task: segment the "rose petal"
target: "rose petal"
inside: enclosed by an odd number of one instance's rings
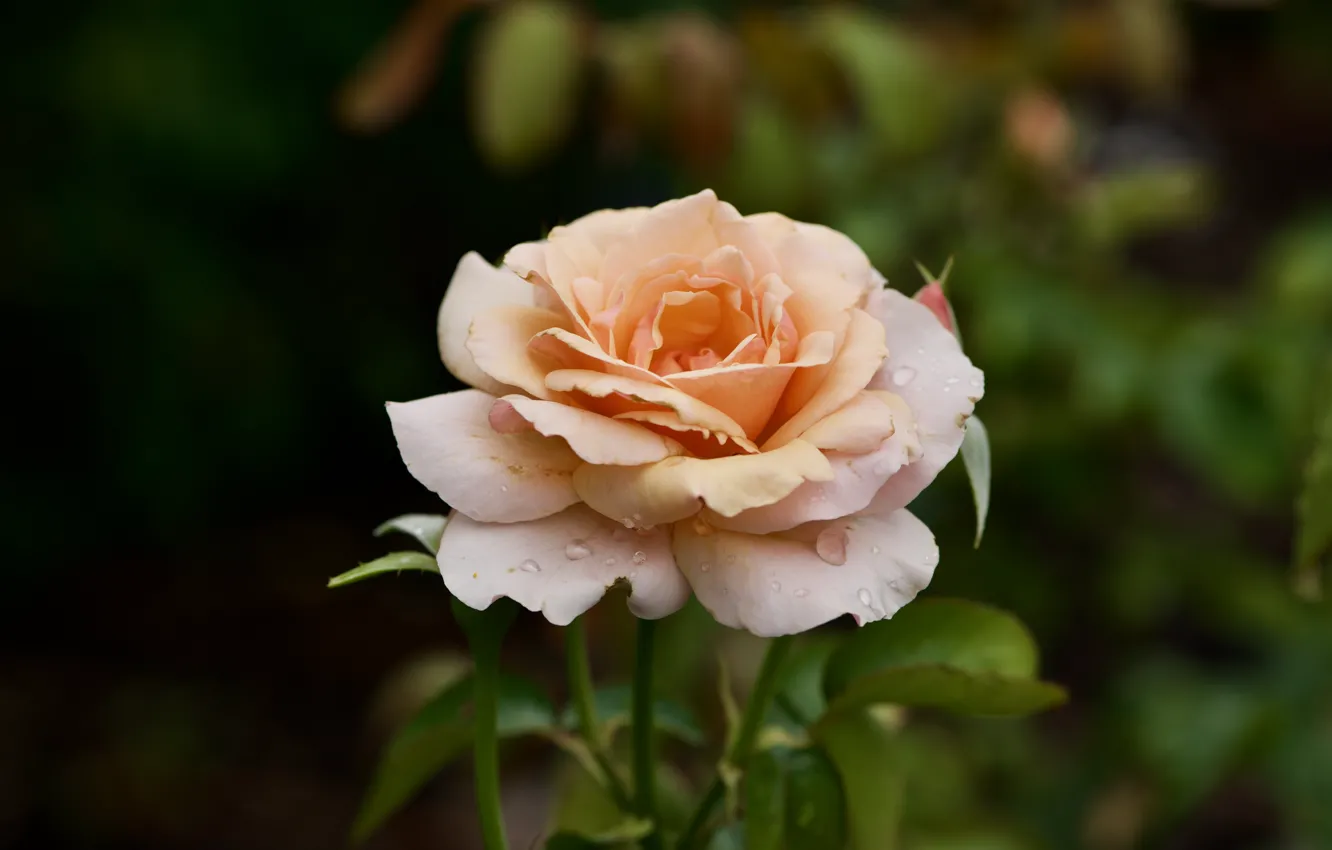
[[[963,354],[955,337],[938,322],[929,308],[896,291],[888,288],[872,294],[865,309],[885,325],[891,353],[868,386],[896,393],[906,401],[916,420],[922,455],[894,476],[876,497],[870,508],[877,512],[889,512],[908,505],[957,454],[963,438],[965,422],[984,391],[984,374]]]
[[[637,275],[639,270],[650,262],[667,254],[681,254],[702,259],[720,246],[710,217],[718,202],[713,190],[705,190],[694,195],[665,202],[654,207],[639,219],[628,238],[613,242],[607,248],[600,277],[614,285],[627,275]]]
[[[778,502],[807,480],[831,480],[832,471],[823,455],[807,443],[794,441],[776,452],[709,459],[676,457],[646,466],[622,467],[583,465],[574,472],[574,485],[581,499],[600,513],[636,527],[650,527],[691,516],[705,506],[722,516],[733,516],[744,510]]]
[[[872,452],[861,454],[825,452],[834,474],[831,481],[806,481],[785,498],[773,504],[744,511],[733,518],[711,517],[710,521],[721,528],[757,534],[785,531],[812,521],[837,519],[866,509],[882,488],[910,459],[919,448],[912,427],[903,427],[900,432],[885,440]]]
[[[761,433],[775,410],[783,392],[797,369],[819,366],[831,361],[833,354],[833,334],[819,331],[802,339],[795,359],[789,362],[769,365],[761,364],[720,365],[714,368],[677,373],[665,379],[672,386],[731,417],[752,439]]]
[[[673,528],[673,547],[677,563],[702,604],[721,624],[767,637],[805,632],[849,612],[859,624],[890,617],[930,582],[939,553],[929,528],[903,509],[886,516],[856,516],[831,522],[810,524],[785,535],[756,536],[711,528],[694,519],[678,523]],[[820,550],[833,561],[845,561],[839,565],[824,560]]]
[[[477,366],[471,353],[466,347],[469,328],[474,318],[491,308],[503,305],[533,306],[533,286],[510,271],[493,267],[475,252],[468,252],[459,261],[441,304],[437,320],[438,345],[443,363],[450,372],[465,383],[496,395],[508,392],[507,387],[489,376]]]
[[[932,281],[919,290],[913,297],[917,302],[927,307],[935,316],[948,332],[956,334],[953,324],[951,310],[941,284],[937,281]]]
[[[549,367],[533,356],[529,349],[529,343],[534,336],[549,330],[567,330],[568,324],[565,318],[556,313],[539,308],[506,305],[492,308],[473,318],[465,345],[480,370],[501,384],[518,388],[537,398],[550,398],[543,379]]]
[[[797,409],[790,409],[791,393],[786,394],[776,409],[774,421],[783,423],[761,446],[766,450],[779,447],[798,437],[815,424],[843,406],[863,390],[879,369],[888,353],[885,344],[885,330],[882,323],[859,309],[851,311],[851,321],[843,345],[816,391]],[[807,373],[798,373],[792,384],[801,377]]]
[[[490,414],[490,422],[495,423],[498,414],[501,419],[507,418],[504,408],[508,408],[532,425],[543,436],[563,438],[578,456],[589,463],[619,465],[638,465],[655,462],[683,453],[683,448],[677,443],[638,425],[609,418],[593,412],[554,402],[537,400],[519,395],[509,395],[498,400]]]
[[[820,449],[858,454],[874,451],[884,440],[893,435],[899,422],[908,425],[912,424],[910,410],[899,396],[883,391],[861,391],[849,402],[808,429],[801,437]]]
[[[627,605],[637,616],[655,620],[679,610],[688,599],[689,588],[674,564],[668,535],[661,531],[635,535],[584,506],[576,505],[556,514],[533,521],[503,525],[480,523],[455,515],[447,525],[436,557],[447,589],[466,605],[483,610],[500,597],[512,598],[530,611],[540,611],[553,624],[564,627],[593,606],[616,581],[625,580],[632,586]]]
[[[646,410],[631,410],[614,414],[613,419],[639,423],[659,434],[684,446],[688,455],[701,458],[723,457],[741,453],[758,453],[758,446],[748,439],[741,437],[733,437],[723,431],[714,431],[699,425],[685,423],[675,411],[666,409],[650,409]]]
[[[579,500],[571,482],[571,472],[582,462],[562,441],[530,433],[500,434],[493,430],[487,418],[495,397],[474,389],[386,405],[401,456],[412,475],[459,512],[478,521],[508,523],[537,519],[560,511]]]
[[[565,369],[550,372],[546,377],[547,388],[554,392],[568,392],[575,398],[581,398],[585,407],[610,416],[637,410],[666,409],[674,411],[685,424],[700,426],[711,431],[722,432],[733,438],[745,439],[746,435],[740,425],[720,411],[674,388],[604,373],[582,370]]]
[[[529,348],[533,353],[546,358],[559,369],[570,370],[579,370],[616,375],[636,381],[668,387],[664,379],[648,370],[638,367],[607,354],[596,343],[563,329],[554,328],[537,335],[529,341]]]

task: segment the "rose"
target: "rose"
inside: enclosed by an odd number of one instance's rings
[[[410,473],[455,509],[437,553],[447,589],[471,607],[482,608],[505,595],[563,625],[593,605],[618,580],[631,586],[629,604],[637,615],[654,619],[680,608],[691,589],[721,623],[766,636],[800,632],[849,612],[859,622],[889,617],[928,583],[939,557],[930,531],[904,508],[959,451],[965,421],[982,392],[982,377],[934,312],[947,316],[941,291],[926,306],[889,289],[858,247],[839,232],[770,213],[745,217],[707,191],[651,208],[600,211],[552,231],[546,240],[513,247],[498,270],[471,253],[460,261],[440,310],[438,329],[443,362],[472,389],[387,406],[400,451]]]

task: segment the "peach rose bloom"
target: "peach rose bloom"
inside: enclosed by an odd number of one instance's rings
[[[440,309],[438,328],[442,360],[453,374],[475,388],[387,406],[400,451],[410,473],[454,509],[437,556],[449,592],[476,609],[507,596],[563,626],[589,608],[616,582],[628,583],[630,609],[645,619],[665,616],[683,606],[691,589],[720,623],[766,636],[801,632],[848,613],[860,623],[889,617],[929,583],[939,554],[929,529],[904,508],[956,454],[984,379],[929,307],[888,288],[857,246],[837,231],[771,214],[744,216],[708,191],[653,207],[597,212],[511,250],[498,270],[472,252],[461,260]]]

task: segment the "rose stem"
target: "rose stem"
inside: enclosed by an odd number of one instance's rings
[[[635,804],[639,816],[654,821],[653,832],[643,839],[644,850],[656,850],[661,847],[660,833],[656,825],[655,796],[655,769],[653,699],[653,668],[656,622],[640,618],[638,625],[632,700],[632,740]]]
[[[629,811],[633,808],[629,795],[621,779],[605,752],[599,731],[599,725],[593,693],[593,686],[588,657],[586,633],[583,621],[580,617],[568,625],[565,630],[565,640],[568,682],[577,715],[580,732],[597,764],[605,775],[609,790],[615,802],[622,810]]]
[[[484,847],[488,850],[508,850],[500,802],[497,727],[498,684],[499,680],[499,640],[476,640],[473,644],[475,666],[474,679],[474,712],[475,716],[474,769],[475,789]]]
[[[751,694],[742,715],[738,732],[725,759],[727,764],[743,768],[755,744],[768,708],[776,693],[779,682],[778,674],[793,642],[790,635],[776,638],[769,643]],[[723,796],[724,786],[719,773],[713,780],[677,844],[678,849],[689,847],[710,816],[713,809]]]

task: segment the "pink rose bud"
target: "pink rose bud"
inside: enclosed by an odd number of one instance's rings
[[[923,287],[915,294],[914,299],[928,308],[949,332],[955,333],[951,310],[941,285],[936,279]]]

